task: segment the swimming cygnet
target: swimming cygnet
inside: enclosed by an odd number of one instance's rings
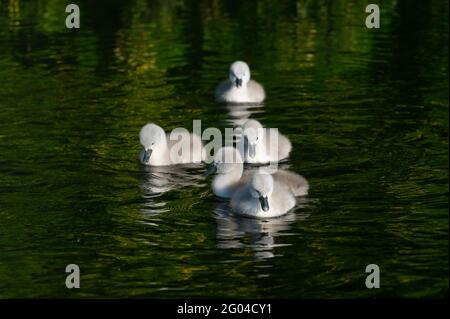
[[[268,218],[277,217],[285,214],[296,205],[296,196],[302,196],[307,195],[309,187],[308,183],[305,178],[292,172],[284,171],[278,171],[272,174],[266,172],[258,171],[252,177],[250,182],[244,183],[236,189],[231,199],[231,207],[234,212],[248,217],[259,218]]]
[[[139,135],[140,141],[144,148],[140,153],[139,157],[142,164],[153,166],[162,166],[186,163],[200,163],[205,157],[205,152],[203,148],[202,142],[200,137],[194,134],[191,134],[185,130],[175,130],[170,134],[166,134],[161,127],[153,123],[149,123],[142,128]],[[173,134],[173,138],[171,139],[171,134]]]
[[[265,128],[256,120],[250,118],[242,127],[242,138],[240,142],[244,144],[239,146],[238,149],[244,152],[244,161],[247,163],[261,163],[278,162],[288,157],[292,147],[292,145],[288,138],[277,131]],[[277,134],[272,137],[271,134]]]
[[[250,79],[250,70],[248,64],[239,60],[230,65],[229,80],[221,83],[217,88],[215,94],[217,102],[230,103],[261,103],[265,98],[265,92],[263,87],[257,82]]]
[[[227,146],[219,149],[215,155],[213,162],[208,169],[207,174],[216,174],[213,180],[212,186],[214,194],[220,197],[229,198],[233,195],[234,191],[240,186],[243,180],[241,180],[243,173],[243,161],[241,155],[234,147]]]
[[[258,218],[263,218],[276,217],[287,213],[296,203],[295,197],[307,195],[309,187],[308,183],[305,178],[297,174],[288,171],[278,170],[273,173],[268,173],[261,169],[256,172],[244,173],[242,159],[239,152],[233,147],[222,147],[216,154],[213,162],[208,170],[208,174],[216,173],[212,185],[214,194],[220,197],[231,198],[231,207],[235,213]]]

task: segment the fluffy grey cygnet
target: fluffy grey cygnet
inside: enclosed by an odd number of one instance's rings
[[[245,163],[262,164],[272,162],[278,162],[288,157],[293,146],[287,137],[277,131],[273,131],[267,128],[264,128],[257,120],[251,119],[246,121],[242,127],[242,138],[239,143],[244,143],[237,148],[244,151],[243,158]],[[271,134],[277,134],[272,137]]]
[[[149,123],[142,128],[139,135],[143,149],[140,153],[139,157],[142,164],[153,166],[162,166],[187,163],[201,163],[205,158],[205,153],[200,136],[183,131],[177,131],[174,135],[174,139],[169,138],[171,134],[166,134],[161,127],[153,123]]]
[[[231,199],[231,208],[235,213],[255,218],[264,218],[277,217],[286,213],[296,205],[296,196],[302,196],[307,195],[309,187],[307,180],[301,176],[292,172],[280,170],[269,173],[260,168],[257,172],[250,174],[244,174],[243,167],[243,162],[239,152],[233,147],[225,147],[220,149],[214,157],[214,161],[207,172],[212,173],[216,173],[212,185],[213,191],[217,196]]]
[[[257,82],[251,79],[250,69],[246,62],[241,61],[237,61],[230,65],[229,79],[221,83],[216,89],[215,96],[217,101],[223,103],[259,103],[263,102],[266,96],[263,86]]]

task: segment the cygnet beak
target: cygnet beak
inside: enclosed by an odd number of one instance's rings
[[[242,86],[242,79],[240,78],[236,78],[235,83],[236,87],[238,87],[238,88]]]
[[[148,163],[150,159],[152,153],[152,149],[146,149],[144,154],[143,161],[144,163]]]
[[[269,209],[268,197],[266,195],[265,197],[261,196],[260,195],[259,199],[261,206],[262,210],[265,212],[267,212]]]
[[[248,153],[251,158],[255,157],[256,153],[256,144],[250,144],[249,142],[248,147]]]
[[[217,172],[217,165],[216,167],[215,163],[212,163],[208,168],[208,169],[205,173],[206,176],[214,174]]]

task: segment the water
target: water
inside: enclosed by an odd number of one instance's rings
[[[448,293],[448,1],[391,1],[381,3],[381,29],[365,29],[365,1],[251,1],[78,1],[82,17],[80,30],[65,29],[65,1],[36,1],[0,0],[0,213],[0,297],[279,297],[284,298],[443,297]],[[154,121],[168,130],[178,127],[192,128],[192,119],[202,119],[202,128],[217,127],[222,130],[243,117],[258,118],[266,127],[277,127],[294,143],[291,158],[282,167],[306,176],[311,186],[309,197],[300,200],[295,210],[282,218],[264,221],[230,217],[227,203],[213,196],[203,165],[165,168],[143,168],[138,161],[138,132],[144,123]],[[228,65],[238,58],[250,63],[253,77],[264,84],[269,97],[263,107],[237,109],[217,106],[211,95],[217,83],[226,77]],[[65,288],[65,266],[74,263],[81,267],[81,290]],[[374,263],[381,268],[381,289],[365,288],[365,266]]]

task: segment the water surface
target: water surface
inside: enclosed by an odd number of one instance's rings
[[[366,1],[79,1],[82,17],[80,30],[65,29],[65,1],[34,1],[0,0],[0,255],[0,297],[271,297],[290,298],[439,297],[448,295],[448,1],[382,1],[381,29],[368,29],[364,26]],[[247,117],[256,118],[268,127],[276,127],[293,141],[293,152],[283,167],[307,177],[311,187],[309,196],[298,201],[296,209],[282,218],[264,221],[230,217],[227,203],[213,196],[203,164],[164,168],[145,168],[138,163],[139,129],[147,122],[156,122],[168,130],[178,127],[192,128],[192,119],[202,119],[202,128],[217,127],[221,130]],[[269,97],[263,107],[234,107],[216,105],[212,96],[215,86],[227,76],[228,65],[239,58],[250,63],[253,77],[263,83]],[[81,290],[65,288],[65,266],[74,263],[81,267]],[[365,288],[365,266],[374,263],[381,268],[381,289]]]

